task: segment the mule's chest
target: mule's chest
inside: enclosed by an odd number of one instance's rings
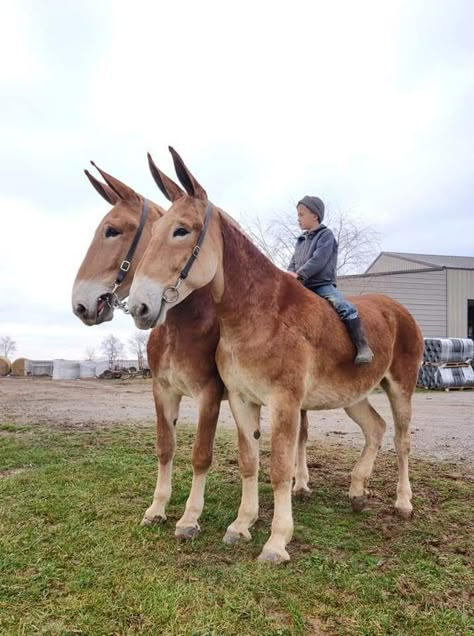
[[[237,392],[242,395],[247,399],[256,403],[266,404],[269,388],[269,382],[267,374],[263,373],[261,367],[261,357],[256,349],[241,346],[237,347],[230,342],[220,340],[216,353],[216,360],[219,372],[225,384],[229,391]]]

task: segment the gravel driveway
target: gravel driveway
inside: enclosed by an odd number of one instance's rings
[[[129,423],[136,424],[154,421],[154,407],[151,389],[151,381],[137,380],[100,380],[54,381],[48,378],[7,378],[0,378],[0,423],[46,424],[56,426],[101,426],[116,423]],[[414,394],[412,429],[412,455],[459,462],[474,463],[474,391],[470,390],[444,392],[422,391]],[[343,443],[361,447],[363,437],[359,429],[341,409],[310,413],[310,438],[324,440],[330,443]],[[373,405],[386,420],[388,425],[383,448],[393,448],[393,428],[388,400],[382,392],[375,392],[370,399]],[[195,422],[197,413],[192,399],[183,398],[179,419],[183,422]],[[235,427],[227,402],[223,402],[220,415],[220,426]],[[268,416],[263,408],[262,431],[268,430]]]

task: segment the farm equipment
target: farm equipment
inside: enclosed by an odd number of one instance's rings
[[[145,368],[140,370],[135,367],[123,367],[121,368],[107,369],[102,372],[99,377],[101,379],[130,379],[142,377],[142,378],[147,379],[151,377],[151,372],[149,368]]]

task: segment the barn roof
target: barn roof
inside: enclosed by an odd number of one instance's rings
[[[433,267],[440,267],[460,269],[474,269],[474,256],[461,256],[435,255],[411,253],[391,252],[381,252],[372,264],[367,268],[366,273],[369,273],[370,270],[377,261],[384,256],[401,259],[401,260],[415,263],[419,265],[424,265],[428,268]]]

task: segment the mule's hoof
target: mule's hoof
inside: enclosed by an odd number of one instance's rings
[[[298,499],[303,499],[301,500],[307,499],[311,496],[312,492],[311,488],[305,487],[301,487],[303,488],[293,489],[293,496]]]
[[[396,513],[404,520],[411,520],[413,516],[413,509],[411,508],[405,508],[395,507]]]
[[[227,530],[224,536],[223,541],[228,545],[234,545],[241,541],[247,542],[251,540],[250,532],[245,533],[236,532],[231,530]]]
[[[182,540],[192,540],[196,538],[200,533],[200,528],[191,526],[192,527],[177,527],[175,530],[175,538]]]
[[[361,496],[351,498],[352,511],[357,513],[361,512],[367,507],[368,503],[368,497],[365,495]]]
[[[289,562],[290,557],[286,550],[284,550],[280,553],[272,550],[267,550],[263,549],[257,560],[265,563],[269,563],[273,565],[277,565]]]
[[[149,517],[145,516],[141,522],[140,525],[143,527],[148,527],[150,526],[164,524],[168,518],[164,515],[157,515],[153,517]]]

